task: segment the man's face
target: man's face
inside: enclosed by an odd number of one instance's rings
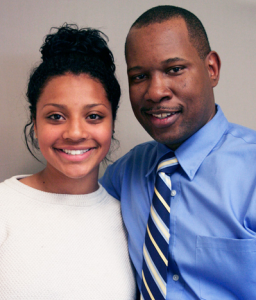
[[[129,88],[131,103],[135,116],[148,133],[157,141],[166,145],[174,150],[183,142],[208,122],[215,115],[215,108],[213,92],[213,87],[217,85],[219,73],[220,62],[218,56],[215,52],[211,52],[204,60],[200,59],[197,51],[194,46],[190,43],[186,25],[183,19],[179,18],[175,18],[161,23],[156,23],[138,29],[132,28],[127,38],[126,55],[129,83]]]

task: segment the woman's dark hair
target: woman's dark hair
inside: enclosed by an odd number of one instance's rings
[[[24,132],[26,145],[31,154],[37,159],[33,153],[29,145],[29,140],[34,148],[39,149],[37,141],[34,137],[34,125],[33,121],[36,120],[36,108],[38,100],[49,80],[54,77],[63,75],[69,73],[76,75],[83,74],[87,74],[92,78],[101,82],[106,92],[107,97],[111,104],[112,110],[113,122],[115,120],[121,93],[119,84],[115,76],[115,67],[113,55],[107,45],[108,37],[99,30],[88,28],[81,28],[80,30],[76,24],[65,24],[59,28],[53,27],[51,33],[47,35],[40,51],[42,55],[42,61],[39,66],[32,70],[29,80],[28,87],[26,95],[29,103],[30,117],[29,122],[25,125]],[[53,29],[56,32],[52,33]]]

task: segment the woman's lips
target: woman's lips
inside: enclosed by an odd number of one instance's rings
[[[61,150],[65,153],[69,155],[81,155],[89,151],[91,149],[77,150],[73,150],[63,149],[59,149]]]
[[[97,149],[94,147],[90,148],[84,149],[71,149],[59,148],[55,148],[56,153],[66,160],[74,162],[79,162],[83,161],[89,157],[94,149]]]

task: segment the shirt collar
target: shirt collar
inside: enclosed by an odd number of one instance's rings
[[[146,175],[146,177],[152,173],[152,172],[156,172],[156,169],[158,164],[161,160],[162,157],[168,153],[173,152],[172,150],[165,145],[160,143],[157,143],[156,146],[156,157],[153,162]]]
[[[221,138],[228,127],[228,122],[221,109],[220,106],[216,105],[216,113],[214,117],[205,125],[188,139],[176,150],[174,155],[176,156],[182,168],[189,178],[192,181],[198,169],[206,157],[212,150]],[[158,163],[162,157],[172,151],[165,145],[157,142],[157,153],[156,158],[146,175],[147,176],[153,172],[156,168]]]
[[[192,181],[197,171],[204,160],[216,145],[219,141],[225,132],[228,128],[228,122],[221,109],[220,106],[216,105],[216,113],[214,117],[205,125],[194,134],[181,145],[175,152],[175,154],[181,166],[189,178]]]

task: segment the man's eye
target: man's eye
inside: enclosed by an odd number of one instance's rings
[[[64,118],[59,114],[53,114],[51,115],[47,118],[54,120],[59,120]]]
[[[135,77],[140,80],[145,78],[145,74],[142,74],[137,76]]]
[[[132,81],[139,81],[145,79],[146,75],[144,74],[139,74],[141,75],[131,76]]]
[[[170,69],[169,69],[168,73],[177,73],[184,69],[183,67],[177,66],[178,67],[174,67]]]
[[[173,72],[177,72],[181,70],[181,68],[179,67],[175,67],[174,69],[173,67]]]

